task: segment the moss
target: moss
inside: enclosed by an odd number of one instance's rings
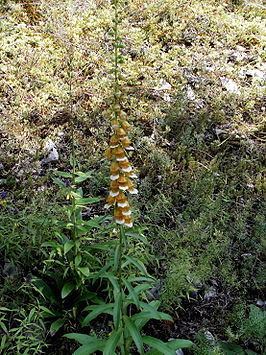
[[[133,124],[132,137],[136,147],[135,165],[139,167],[139,197],[135,204],[140,223],[148,226],[148,233],[155,254],[161,264],[158,274],[164,281],[163,303],[168,307],[177,306],[194,291],[214,279],[226,289],[235,293],[235,303],[261,294],[264,280],[262,257],[265,229],[262,199],[265,188],[263,165],[264,88],[262,82],[239,74],[244,70],[260,68],[265,56],[263,49],[265,45],[265,21],[260,1],[253,1],[250,7],[238,1],[195,0],[191,2],[170,0],[145,2],[134,0],[128,2],[125,8],[121,36],[125,39],[123,75],[127,82],[123,106]],[[33,260],[23,254],[27,249],[39,258],[38,249],[45,235],[32,235],[35,225],[40,226],[40,220],[34,222],[25,205],[40,197],[39,188],[44,187],[47,195],[41,196],[41,202],[49,201],[54,192],[49,176],[52,166],[40,171],[39,163],[45,139],[49,138],[58,139],[61,161],[54,167],[60,170],[69,169],[69,75],[74,76],[73,96],[77,129],[75,133],[81,170],[93,170],[92,179],[84,185],[85,191],[104,196],[108,183],[102,154],[107,144],[109,125],[102,113],[110,99],[111,42],[108,33],[111,27],[111,10],[108,1],[92,2],[90,7],[80,7],[72,2],[43,1],[35,10],[25,9],[19,2],[6,0],[1,3],[0,42],[1,151],[5,152],[0,158],[4,166],[0,182],[1,189],[9,191],[9,205],[19,208],[19,215],[14,217],[10,208],[11,219],[7,222],[5,213],[1,215],[0,225],[4,226],[5,233],[11,229],[14,218],[24,219],[23,226],[19,224],[9,238],[2,238],[0,245],[9,254],[30,264]],[[220,77],[229,77],[239,86],[239,95],[229,94],[221,84]],[[235,62],[230,54],[235,51],[244,53],[244,59]],[[188,97],[188,87],[194,92],[194,100]],[[168,82],[167,89],[160,90],[161,82]],[[29,234],[35,241],[36,245],[29,245]],[[32,213],[40,208],[32,203]],[[14,244],[18,237],[22,246]],[[40,18],[34,19],[34,10]]]

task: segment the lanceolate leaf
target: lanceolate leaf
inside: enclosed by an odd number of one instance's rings
[[[64,255],[66,255],[74,246],[75,245],[73,241],[67,241],[64,245]]]
[[[125,316],[124,315],[124,320],[126,329],[128,330],[138,350],[140,354],[143,354],[143,343],[141,335],[135,324],[133,323],[129,317]]]
[[[145,275],[148,275],[147,272],[146,268],[142,262],[141,261],[129,256],[125,256],[125,258],[128,260],[121,265],[122,269],[126,267],[126,266],[130,264],[135,266],[139,271]]]
[[[126,232],[126,235],[130,237],[132,237],[132,239],[139,240],[143,243],[146,244],[148,244],[147,238],[144,236],[138,233],[131,232],[127,231],[129,232]]]
[[[115,250],[114,259],[114,270],[117,271],[118,269],[120,260],[121,248],[120,244],[118,244]]]
[[[142,307],[144,311],[150,312],[150,313],[154,319],[163,320],[173,321],[172,317],[169,314],[162,312],[157,311],[157,309],[153,307],[153,305],[143,302],[140,302],[140,306]]]
[[[88,277],[90,275],[90,271],[88,267],[79,267],[78,269],[83,275]]]
[[[75,183],[79,183],[84,181],[88,179],[89,178],[91,178],[91,172],[84,173],[82,172],[76,172],[77,177],[75,179]]]
[[[90,322],[90,321],[94,319],[98,316],[103,313],[112,314],[112,312],[114,305],[115,304],[112,303],[108,304],[103,304],[90,306],[86,307],[86,309],[90,309],[91,311],[85,318],[82,323],[82,326],[87,326]]]
[[[131,284],[125,279],[123,279],[123,281],[128,290],[129,294],[129,298],[130,296],[134,302],[138,308],[140,305],[139,301],[138,296]]]
[[[177,340],[172,340],[168,342],[167,343],[168,347],[174,350],[179,349],[190,348],[193,344],[193,342],[189,340],[183,339],[175,339]]]
[[[153,348],[159,351],[164,355],[175,355],[176,353],[176,349],[174,350],[170,349],[170,348],[167,344],[160,340],[149,336],[143,336],[143,342],[152,348]]]
[[[75,340],[79,343],[83,345],[88,344],[93,341],[98,339],[95,337],[93,337],[85,334],[77,333],[68,333],[63,336],[69,339]]]
[[[65,298],[74,290],[75,286],[73,283],[69,282],[68,282],[65,284],[64,285],[61,291],[61,296],[63,300]]]
[[[107,272],[102,275],[100,275],[101,277],[106,278],[111,282],[115,292],[119,292],[120,290],[118,282],[116,277],[111,273],[110,273]]]
[[[121,328],[117,331],[113,331],[112,335],[110,337],[107,341],[104,350],[103,355],[113,355],[115,354],[115,350],[118,344],[122,334],[122,328]]]
[[[101,201],[101,198],[97,197],[93,197],[89,198],[80,198],[76,199],[76,204],[79,205],[84,205],[93,204]]]
[[[55,294],[52,289],[48,286],[48,284],[41,279],[37,278],[33,278],[32,283],[35,287],[36,290],[42,295],[44,299],[49,300],[49,302],[54,303],[56,302],[56,298]]]
[[[61,171],[55,171],[54,174],[58,176],[60,176],[66,178],[72,178],[73,176],[73,174],[71,173],[69,173]]]
[[[115,301],[113,311],[113,315],[114,325],[115,329],[118,329],[121,317],[121,313],[122,299],[122,293],[120,292],[115,294]]]
[[[135,293],[139,295],[141,293],[150,289],[151,287],[151,285],[147,283],[142,283],[144,284],[141,284],[135,287],[134,288]]]
[[[172,320],[172,318],[167,314],[161,312],[157,312],[160,314],[158,314],[154,312],[144,311],[141,312],[136,314],[131,317],[134,321],[138,329],[142,329],[145,325],[150,319],[163,320]]]
[[[98,339],[96,338],[93,340],[88,344],[83,345],[76,350],[73,354],[74,355],[88,355],[93,354],[97,351],[103,351],[106,341],[104,340]]]
[[[58,319],[51,324],[50,328],[50,332],[53,334],[55,333],[64,325],[65,321],[65,320],[61,318],[59,319]]]

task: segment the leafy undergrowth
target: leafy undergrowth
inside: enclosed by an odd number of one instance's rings
[[[263,353],[265,328],[253,327],[252,319],[266,319],[263,312],[265,272],[264,240],[265,226],[263,195],[265,188],[263,173],[265,106],[265,7],[261,1],[147,1],[127,1],[121,27],[125,46],[122,51],[127,60],[123,65],[124,79],[127,83],[123,105],[133,125],[132,139],[136,152],[134,165],[139,167],[139,195],[135,202],[135,218],[145,230],[153,249],[149,259],[150,271],[161,280],[151,295],[162,300],[163,308],[172,312],[176,324],[151,323],[146,327],[149,333],[165,340],[179,337],[196,339],[195,354],[219,354],[230,350],[221,350],[218,339],[240,344],[243,348]],[[53,177],[54,170],[71,170],[68,159],[70,151],[69,75],[75,79],[72,87],[76,127],[75,138],[80,170],[91,171],[91,179],[84,183],[84,192],[89,195],[105,196],[108,186],[107,164],[103,157],[110,126],[103,114],[110,100],[111,90],[110,72],[112,48],[109,34],[113,16],[108,1],[48,1],[35,3],[15,1],[0,2],[0,205],[0,305],[14,311],[9,314],[0,313],[0,334],[7,329],[20,329],[10,333],[10,351],[23,354],[23,350],[15,350],[16,337],[21,336],[21,343],[28,341],[30,332],[32,349],[54,343],[51,354],[73,350],[59,337],[47,337],[47,330],[41,319],[36,295],[26,292],[32,276],[42,270],[45,257],[39,247],[55,233],[53,221],[63,217],[61,205],[65,203]],[[45,144],[52,139],[59,154],[59,160],[45,163]],[[89,215],[104,215],[104,207],[100,204],[89,211]],[[29,316],[28,309],[36,310]]]

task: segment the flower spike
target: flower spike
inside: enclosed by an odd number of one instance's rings
[[[128,152],[135,150],[134,149],[128,136],[131,126],[127,120],[128,118],[128,114],[122,110],[122,106],[121,98],[123,89],[119,80],[121,69],[119,66],[122,61],[120,60],[122,56],[120,49],[122,47],[118,33],[118,13],[116,10],[116,16],[114,30],[114,66],[112,71],[114,74],[114,78],[113,89],[114,87],[113,99],[109,109],[105,113],[109,115],[112,129],[112,134],[109,142],[109,146],[105,153],[106,158],[111,161],[110,168],[110,180],[109,196],[107,197],[105,207],[107,208],[114,207],[114,218],[117,224],[125,226],[129,228],[133,227],[132,214],[127,194],[137,194],[138,192],[132,180],[137,177],[129,160]],[[118,6],[117,0],[113,3]]]

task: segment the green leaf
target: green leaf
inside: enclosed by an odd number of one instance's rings
[[[12,312],[14,310],[4,307],[0,307],[0,311],[8,311]]]
[[[65,334],[64,337],[74,340],[83,345],[88,344],[94,340],[98,340],[97,338],[90,336],[86,334],[76,333],[67,333],[69,334]]]
[[[81,263],[82,259],[81,255],[77,255],[75,258],[75,261],[74,262],[76,267],[79,267],[80,263]]]
[[[7,341],[7,335],[6,334],[2,336],[0,345],[0,349],[3,350],[5,349]]]
[[[65,321],[65,320],[61,318],[59,319],[58,319],[51,324],[50,329],[50,333],[53,334],[54,334],[64,325]]]
[[[64,245],[64,255],[66,255],[74,246],[75,245],[73,241],[67,241]]]
[[[41,279],[39,278],[33,278],[32,281],[32,283],[36,290],[41,294],[44,299],[48,300],[52,303],[55,303],[57,300],[55,295],[53,291],[48,285],[48,284]]]
[[[189,340],[183,339],[178,339],[174,340],[168,341],[167,345],[172,349],[174,350],[179,349],[189,348],[193,346],[193,342]]]
[[[144,236],[138,233],[130,232],[132,231],[127,231],[126,234],[126,236],[132,237],[133,241],[134,239],[137,240],[138,240],[142,242],[142,243],[147,245],[148,243],[147,238]]]
[[[73,354],[74,355],[87,355],[95,353],[97,351],[103,351],[106,341],[101,339],[94,339],[96,340],[92,340],[89,344],[85,344],[78,348]]]
[[[133,276],[130,276],[128,279],[129,282],[148,282],[152,284],[157,280],[153,277],[149,275],[149,276],[144,277],[142,276],[137,277]]]
[[[65,183],[60,179],[56,177],[53,177],[52,179],[54,183],[58,186],[62,188],[66,187]]]
[[[120,255],[121,247],[119,242],[118,245],[116,247],[114,257],[114,270],[117,271],[118,269],[120,259]]]
[[[115,350],[120,339],[122,334],[122,330],[121,328],[117,331],[113,331],[113,332],[109,339],[107,340],[105,348],[104,347],[103,355],[113,355],[115,354]]]
[[[112,312],[114,305],[113,303],[109,303],[111,304],[106,304],[94,305],[86,307],[86,310],[91,310],[91,312],[86,316],[82,322],[82,326],[86,326],[89,325],[90,321],[94,319],[101,314],[105,313],[110,314],[112,314]]]
[[[100,277],[106,278],[111,282],[115,292],[119,292],[120,290],[118,282],[116,277],[111,273],[105,273]]]
[[[80,198],[76,199],[77,206],[78,205],[87,205],[96,203],[101,201],[101,198],[97,197],[93,197],[89,198]]]
[[[56,316],[56,313],[55,312],[50,310],[47,308],[43,306],[39,306],[40,308],[44,313],[42,315],[45,317],[52,317]]]
[[[138,284],[135,288],[134,286],[134,292],[138,295],[143,292],[149,290],[151,288],[151,284],[144,283],[139,285]]]
[[[114,245],[114,241],[109,241],[111,242],[102,243],[98,243],[94,245],[91,245],[90,248],[98,250],[110,250]]]
[[[78,270],[85,276],[89,276],[90,274],[90,269],[87,267],[79,267]]]
[[[145,352],[145,355],[161,355],[163,354],[159,351],[155,349],[153,349],[147,352]]]
[[[87,291],[89,290],[84,290],[83,295],[78,297],[78,298],[76,302],[77,304],[82,303],[84,303],[84,301],[88,301],[88,300],[92,301],[89,303],[98,304],[103,304],[104,302],[102,298],[98,297],[98,296],[95,292]],[[86,311],[86,308],[83,310]]]
[[[176,354],[176,350],[173,350],[169,348],[167,344],[160,340],[149,336],[143,336],[142,338],[144,343],[153,348],[159,351],[164,355],[174,355]]]
[[[72,173],[69,173],[61,171],[56,171],[53,173],[57,176],[60,176],[66,178],[71,178],[73,177]]]
[[[61,249],[61,245],[60,244],[56,242],[50,241],[51,242],[46,242],[42,243],[41,247],[50,247],[57,251]]]
[[[133,323],[129,317],[125,316],[124,315],[125,326],[132,338],[140,354],[143,354],[143,343],[141,335],[135,324]]]
[[[153,311],[143,311],[139,313],[134,314],[131,318],[135,323],[138,328],[139,329],[143,328],[147,322],[151,319],[162,320],[168,320],[172,321],[172,317],[167,314],[162,312],[159,312],[154,309]]]
[[[63,300],[65,298],[74,290],[75,286],[73,283],[69,282],[68,282],[65,284],[64,285],[61,291],[61,296]]]
[[[114,326],[116,330],[119,326],[120,321],[121,317],[122,298],[122,293],[120,292],[116,292],[115,295],[115,299],[113,311],[113,316]]]
[[[144,309],[142,310],[149,312],[152,316],[153,319],[164,320],[173,321],[172,317],[168,314],[163,312],[159,312],[151,303],[140,302],[140,306]]]
[[[139,301],[138,296],[135,291],[131,284],[125,279],[123,279],[123,281],[128,290],[129,294],[129,295],[132,299],[137,307],[141,306],[140,305]]]
[[[91,228],[100,228],[102,223],[107,220],[107,218],[102,216],[98,217],[91,218],[91,219],[87,221],[83,221],[84,225],[88,228],[90,227]]]
[[[125,256],[125,257],[127,260],[127,261],[123,263],[121,267],[122,269],[126,267],[126,266],[130,264],[135,266],[141,273],[148,276],[148,274],[145,266],[144,265],[141,261],[129,256]]]
[[[226,355],[244,355],[245,353],[242,347],[234,343],[224,342],[222,341],[218,343],[220,347]]]
[[[78,172],[75,174],[79,176],[74,179],[76,180],[74,180],[76,184],[80,183],[88,179],[89,178],[91,178],[92,174],[91,176],[91,172],[84,173],[82,172]]]

